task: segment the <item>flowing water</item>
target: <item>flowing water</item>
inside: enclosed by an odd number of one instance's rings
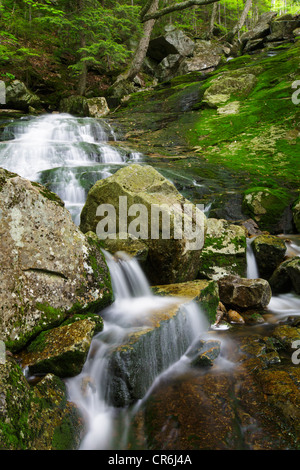
[[[114,171],[128,162],[138,160],[141,156],[136,152],[129,153],[115,148],[108,143],[116,140],[116,135],[112,128],[104,121],[90,118],[76,118],[68,114],[51,114],[33,118],[21,119],[17,121],[13,121],[4,128],[0,145],[0,166],[32,181],[40,182],[59,195],[72,215],[74,222],[78,225],[81,210],[85,202],[87,193],[90,188],[97,180],[108,177]]]
[[[123,344],[130,333],[143,332],[149,325],[147,320],[154,314],[162,309],[166,310],[179,301],[175,298],[161,297],[152,294],[144,274],[136,260],[127,258],[123,253],[116,259],[109,254],[105,253],[112,278],[115,295],[115,301],[106,311],[102,312],[104,319],[104,329],[92,341],[89,356],[80,375],[67,381],[70,400],[77,403],[82,412],[87,424],[87,432],[80,446],[81,450],[119,449],[126,448],[128,428],[132,417],[136,411],[138,405],[132,409],[126,406],[120,407],[113,406],[110,394],[112,377],[113,372],[110,366],[110,357],[119,345]],[[182,308],[181,320],[178,326],[172,317],[165,327],[161,327],[162,332],[159,343],[154,338],[155,345],[146,340],[144,364],[141,368],[137,365],[135,373],[147,380],[150,386],[145,386],[145,397],[162,374],[167,373],[169,367],[180,367],[191,360],[184,354],[194,341],[204,334],[208,326],[204,316],[195,303],[191,302],[185,303],[182,299]],[[162,372],[158,367],[162,357]],[[128,373],[124,364],[124,375]]]
[[[115,299],[113,304],[103,312],[104,328],[92,341],[88,357],[81,374],[66,381],[70,400],[78,404],[84,416],[87,430],[80,447],[82,449],[125,449],[127,444],[127,434],[132,417],[163,376],[180,373],[188,367],[191,359],[186,353],[195,340],[206,337],[209,326],[202,312],[194,302],[187,302],[182,299],[154,296],[144,275],[136,260],[130,259],[124,254],[119,253],[117,257],[104,252],[111,275]],[[31,180],[45,184],[62,198],[75,223],[79,223],[80,213],[90,187],[98,180],[109,176],[121,166],[141,158],[140,153],[117,150],[112,144],[117,138],[113,130],[105,121],[86,118],[75,118],[67,114],[55,114],[33,118],[23,119],[10,123],[4,130],[0,144],[0,166]],[[149,327],[149,319],[159,311],[171,308],[180,301],[178,320],[170,319],[161,330],[159,341],[148,342],[145,347],[144,364],[138,373],[144,382],[143,392],[133,406],[116,406],[112,397],[113,374],[111,368],[111,358],[116,348],[123,344],[131,334],[140,332]],[[300,297],[292,293],[273,297],[268,307],[273,323],[289,316],[300,315]],[[247,277],[258,278],[259,274],[249,239],[247,253],[248,270]],[[300,256],[300,236],[291,237],[287,243],[287,255]],[[220,367],[229,367],[221,353]],[[192,180],[191,185],[198,185],[197,181]],[[123,370],[124,376],[129,371]]]
[[[293,292],[279,295],[273,295],[267,309],[270,314],[267,319],[272,323],[277,323],[290,317],[300,316],[300,296]],[[247,239],[247,278],[252,279],[259,278],[259,271],[253,251],[251,246],[254,238]],[[286,256],[300,256],[300,235],[278,235],[283,238],[284,238],[287,250],[286,252]]]

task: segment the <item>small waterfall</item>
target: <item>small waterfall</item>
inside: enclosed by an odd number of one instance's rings
[[[114,148],[109,142],[116,142],[116,136],[110,125],[103,120],[98,120],[90,118],[78,118],[63,113],[45,115],[34,118],[23,119],[13,122],[6,126],[1,136],[0,149],[0,166],[32,181],[36,181],[47,185],[49,189],[57,193],[65,203],[66,207],[70,212],[75,223],[79,225],[80,213],[86,199],[88,189],[95,181],[93,175],[97,175],[96,180],[109,176],[113,167],[124,164],[128,161],[140,160],[141,156],[137,151],[129,153],[125,150]],[[91,174],[91,184],[83,187],[80,182],[81,173]]]
[[[250,238],[252,239],[247,239],[247,278],[250,279],[255,279],[259,278],[259,272],[257,264],[253,250],[251,245],[254,239],[255,238]]]
[[[70,400],[78,404],[86,421],[87,431],[79,449],[92,450],[125,448],[126,434],[132,410],[126,407],[116,407],[111,404],[111,386],[114,379],[111,358],[115,350],[120,347],[131,333],[142,331],[145,327],[149,327],[147,320],[153,312],[165,310],[178,303],[180,299],[156,296],[152,294],[144,274],[136,260],[119,253],[115,257],[104,251],[111,274],[112,282],[115,289],[115,302],[102,313],[104,320],[104,330],[93,339],[88,357],[81,374],[67,381]],[[148,335],[140,353],[142,364],[140,371],[139,364],[135,364],[135,373],[137,380],[143,384],[142,371],[150,380],[149,386],[145,390],[145,394],[154,381],[158,379],[159,375],[177,362],[188,360],[184,353],[193,342],[209,328],[207,322],[196,304],[192,302],[184,303],[182,299],[183,314],[178,316],[179,321],[171,319],[164,327],[155,329],[161,331],[160,336]],[[121,429],[119,435],[116,429]],[[125,375],[130,372],[124,370]]]

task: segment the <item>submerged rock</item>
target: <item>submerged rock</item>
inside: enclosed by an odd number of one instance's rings
[[[1,223],[0,252],[1,262],[0,285],[1,310],[0,319],[0,333],[8,348],[13,352],[19,350],[40,332],[60,324],[71,313],[100,310],[112,302],[112,291],[109,273],[104,257],[97,243],[85,236],[72,221],[70,213],[65,209],[60,199],[41,185],[27,180],[1,169],[0,176],[0,205]]]
[[[206,218],[203,212],[184,198],[171,183],[152,167],[133,164],[121,169],[111,176],[103,180],[99,180],[89,191],[85,205],[82,210],[80,227],[83,232],[93,231],[101,238],[116,238],[118,233],[132,234],[148,247],[148,256],[145,265],[145,271],[149,280],[153,284],[181,282],[194,279],[198,270],[199,256],[204,243],[206,224]],[[109,200],[109,215],[104,218],[100,215],[102,209],[106,207]],[[159,218],[160,210],[162,214],[162,223]]]
[[[215,360],[219,356],[221,348],[221,342],[214,340],[208,340],[206,341],[201,341],[193,347],[187,351],[186,355],[191,358],[191,367],[209,367],[213,366]]]

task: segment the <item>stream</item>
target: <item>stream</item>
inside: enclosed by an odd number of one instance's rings
[[[126,449],[128,445],[128,431],[133,417],[158,381],[164,376],[181,374],[188,369],[191,359],[186,353],[197,339],[206,339],[209,326],[204,314],[196,303],[183,301],[180,307],[184,312],[185,323],[181,325],[180,334],[172,319],[163,333],[159,351],[148,348],[145,364],[150,379],[145,395],[132,406],[118,408],[113,405],[111,399],[111,378],[109,372],[109,360],[111,351],[121,345],[131,333],[141,331],[147,324],[147,318],[160,309],[169,309],[178,299],[153,295],[147,280],[137,261],[123,255],[117,260],[105,251],[105,255],[111,275],[115,300],[113,304],[103,312],[104,329],[93,338],[88,358],[80,375],[66,380],[70,400],[78,405],[85,419],[87,432],[81,443],[80,449]],[[70,212],[75,224],[79,225],[81,211],[89,189],[98,180],[109,176],[122,166],[138,161],[143,163],[143,155],[137,152],[114,147],[110,142],[117,141],[118,137],[110,125],[103,121],[86,118],[78,118],[65,114],[54,114],[31,118],[26,118],[9,122],[3,129],[0,144],[0,166],[32,181],[40,182],[59,195]],[[260,328],[276,323],[290,316],[300,315],[300,298],[292,293],[273,297],[268,307],[267,321]],[[251,247],[251,240],[248,240],[247,261],[248,268],[247,277],[252,278],[260,277]],[[300,236],[284,235],[287,240],[287,251],[296,256],[300,256]],[[214,367],[228,368],[232,365],[226,356],[226,339],[220,334],[220,340],[224,349]],[[163,358],[162,372],[157,366],[159,357]],[[190,185],[197,185],[196,181],[192,180]]]

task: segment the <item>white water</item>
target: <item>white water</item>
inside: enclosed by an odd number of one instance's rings
[[[88,118],[77,118],[67,114],[49,114],[30,119],[23,119],[12,123],[5,128],[2,137],[4,141],[0,143],[0,167],[4,168],[32,181],[36,181],[48,184],[50,189],[57,193],[65,203],[66,207],[71,213],[75,223],[79,225],[79,216],[86,199],[87,191],[80,183],[82,173],[96,172],[95,180],[104,178],[110,175],[113,166],[123,165],[129,160],[135,161],[140,158],[140,154],[136,152],[127,155],[125,151],[121,152],[107,142],[116,140],[115,133],[105,121]]]
[[[110,388],[111,372],[108,368],[111,351],[126,340],[127,334],[144,328],[149,317],[158,310],[165,309],[178,302],[177,298],[161,297],[152,294],[141,269],[136,261],[132,259],[128,259],[121,254],[117,259],[105,252],[115,288],[115,301],[112,306],[102,313],[104,317],[104,330],[93,339],[88,358],[80,375],[67,381],[70,400],[78,404],[86,420],[87,432],[81,444],[80,449],[85,450],[116,449],[125,448],[128,427],[132,412],[126,408],[116,408],[110,405],[111,401],[109,396]],[[182,338],[178,337],[175,324],[171,320],[161,336],[161,350],[157,352],[158,344],[148,350],[146,359],[147,375],[155,373],[157,365],[157,358],[161,353],[164,357],[164,370],[154,375],[152,385],[170,367],[176,367],[189,361],[184,352],[180,354],[180,342]],[[208,326],[204,316],[197,306],[192,302],[183,305],[184,312],[183,317],[187,326],[185,333],[189,345],[202,334],[206,331]],[[113,437],[119,427],[121,429],[116,442]]]
[[[273,316],[272,322],[276,323],[290,317],[300,316],[300,296],[293,292],[275,296],[273,295],[267,309]],[[259,278],[259,272],[254,254],[251,245],[254,239],[247,239],[247,277],[250,279],[254,279]],[[285,235],[283,236],[286,240],[287,251],[286,256],[300,256],[300,236],[289,236]]]
[[[259,278],[259,271],[258,269],[256,260],[251,246],[254,239],[255,238],[250,238],[252,239],[247,239],[247,278],[250,279],[255,279]]]

